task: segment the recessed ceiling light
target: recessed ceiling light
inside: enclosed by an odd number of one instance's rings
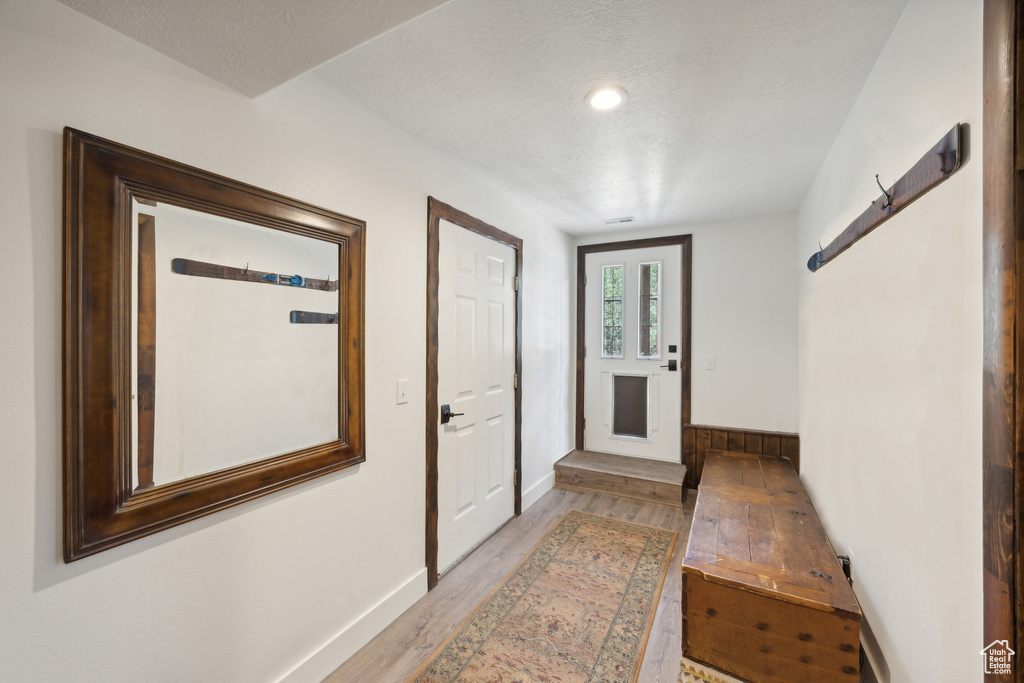
[[[604,111],[612,110],[619,107],[626,101],[627,95],[625,90],[617,86],[605,86],[592,91],[586,96],[585,101],[593,108]]]

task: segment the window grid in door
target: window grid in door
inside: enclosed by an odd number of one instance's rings
[[[660,359],[661,355],[660,350],[660,316],[661,262],[641,263],[638,269],[638,358]]]
[[[623,358],[623,264],[613,266],[604,266],[602,272],[603,301],[602,306],[602,358]]]

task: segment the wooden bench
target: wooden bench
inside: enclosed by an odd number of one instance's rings
[[[798,475],[785,457],[710,451],[706,460],[696,502],[687,551],[682,566],[683,656],[755,683],[857,683],[859,676],[859,642],[860,608]]]

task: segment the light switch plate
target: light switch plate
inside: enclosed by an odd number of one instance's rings
[[[396,381],[396,405],[408,404],[408,392],[409,388],[407,379],[401,379]]]
[[[705,370],[715,370],[716,366],[716,358],[713,356],[707,356],[705,359]]]

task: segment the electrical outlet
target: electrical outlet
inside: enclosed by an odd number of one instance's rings
[[[408,394],[409,388],[407,379],[401,379],[396,381],[396,405],[408,404]]]

